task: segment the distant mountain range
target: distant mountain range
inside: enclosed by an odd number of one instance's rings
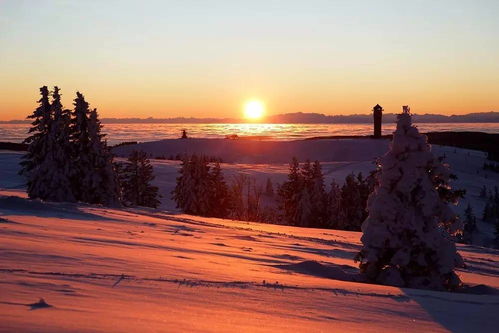
[[[290,113],[274,115],[266,117],[264,123],[287,123],[296,124],[300,123],[309,124],[329,124],[368,123],[372,123],[372,114],[338,115],[328,115],[317,113],[305,113],[299,112],[297,113]],[[499,112],[484,112],[480,113],[472,113],[461,115],[449,115],[451,116],[436,114],[414,114],[413,118],[415,122],[424,123],[499,123]],[[243,119],[231,118],[188,118],[184,117],[166,118],[103,118],[102,123],[200,123],[246,123],[247,121]],[[396,114],[391,113],[383,114],[383,123],[393,123],[396,119]],[[8,121],[0,121],[0,124],[10,124],[29,123],[29,120],[12,120]]]

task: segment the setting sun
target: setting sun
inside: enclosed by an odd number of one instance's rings
[[[265,106],[263,102],[258,100],[252,100],[247,102],[244,106],[244,114],[245,118],[255,120],[262,118],[265,112]]]

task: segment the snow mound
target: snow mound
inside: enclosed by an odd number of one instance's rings
[[[22,212],[22,214],[43,217],[67,218],[69,217],[87,220],[100,220],[103,218],[88,212],[83,211],[79,208],[86,205],[80,205],[69,203],[51,203],[38,200],[31,200],[15,196],[0,196],[0,210],[8,212]]]
[[[462,291],[462,293],[480,295],[499,295],[499,289],[488,286],[483,284],[479,284],[479,285],[469,287],[465,287]]]
[[[362,280],[358,273],[358,269],[351,266],[345,265],[341,265],[331,264],[325,265],[313,260],[308,260],[293,264],[278,265],[274,265],[274,267],[303,274],[332,279],[344,281],[358,282]]]

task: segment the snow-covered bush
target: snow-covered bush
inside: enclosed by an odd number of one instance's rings
[[[370,281],[394,286],[451,290],[459,287],[461,282],[454,269],[463,264],[450,234],[458,232],[461,226],[446,201],[441,199],[432,178],[438,177],[441,183],[448,183],[449,173],[448,167],[432,154],[426,136],[422,135],[412,123],[408,107],[404,107],[403,113],[398,116],[397,126],[389,152],[380,161],[379,184],[369,198],[367,206],[369,214],[362,226],[363,234],[361,240],[364,246],[356,258],[360,263],[360,270]]]

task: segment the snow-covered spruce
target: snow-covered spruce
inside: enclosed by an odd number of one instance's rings
[[[151,181],[154,180],[153,168],[145,152],[141,151],[133,151],[130,155],[127,163],[125,163],[121,166],[122,170],[120,173],[122,193],[122,200],[125,205],[132,206],[143,206],[156,208],[161,203],[158,199],[158,187],[150,185]]]
[[[53,201],[74,201],[74,197],[71,190],[70,181],[70,171],[71,151],[69,139],[69,111],[62,108],[60,90],[58,87],[54,87],[52,104],[49,101],[49,92],[47,87],[43,86],[40,90],[42,96],[39,101],[40,105],[29,118],[33,119],[32,128],[28,131],[31,135],[24,141],[28,146],[28,151],[23,157],[21,174],[27,178],[27,191],[30,198],[36,198]]]
[[[71,124],[71,139],[73,147],[74,158],[73,163],[74,167],[72,179],[73,188],[73,192],[77,200],[89,203],[98,203],[108,205],[119,205],[119,189],[114,168],[112,161],[112,156],[106,143],[103,139],[104,135],[101,132],[101,126],[96,109],[89,111],[89,105],[81,93],[77,92],[77,97],[74,101],[74,109]]]
[[[56,85],[52,94],[53,98],[51,105],[52,120],[49,127],[48,140],[50,144],[50,151],[46,159],[42,162],[42,166],[45,166],[46,172],[45,177],[50,178],[48,196],[44,199],[52,201],[63,201],[70,202],[75,201],[71,186],[72,160],[72,151],[70,141],[70,110],[64,109],[61,102],[61,97],[60,90]]]
[[[455,217],[450,207],[439,196],[433,185],[432,178],[448,179],[449,171],[432,153],[426,137],[420,134],[417,128],[412,125],[408,106],[404,108],[403,113],[398,116],[397,126],[389,152],[380,160],[381,168],[379,184],[368,200],[368,217],[362,225],[363,235],[361,239],[363,247],[356,259],[360,261],[360,270],[370,281],[394,286],[446,290],[451,290],[460,286],[461,282],[454,269],[462,265],[462,260],[449,234],[460,230],[460,222]]]
[[[41,170],[41,165],[49,153],[50,149],[48,140],[49,136],[51,117],[51,107],[49,99],[49,91],[46,85],[40,88],[41,98],[37,101],[40,104],[28,118],[33,119],[32,126],[29,130],[30,136],[25,139],[24,143],[28,145],[28,151],[22,158],[20,174],[26,177],[27,181],[27,192],[30,198],[45,198],[48,194],[47,185],[49,180],[43,176],[45,170]]]
[[[205,156],[198,157],[196,154],[190,157],[186,156],[182,159],[181,167],[179,171],[180,176],[176,179],[176,186],[172,193],[172,199],[176,202],[177,208],[181,208],[183,212],[190,214],[203,216],[224,217],[228,214],[228,205],[229,201],[228,194],[228,189],[223,176],[219,163],[215,162],[214,166],[210,167],[208,160]]]
[[[341,190],[339,186],[334,179],[333,180],[330,186],[330,189],[327,195],[326,212],[326,216],[327,220],[326,223],[328,228],[339,229],[339,220],[341,209]]]

